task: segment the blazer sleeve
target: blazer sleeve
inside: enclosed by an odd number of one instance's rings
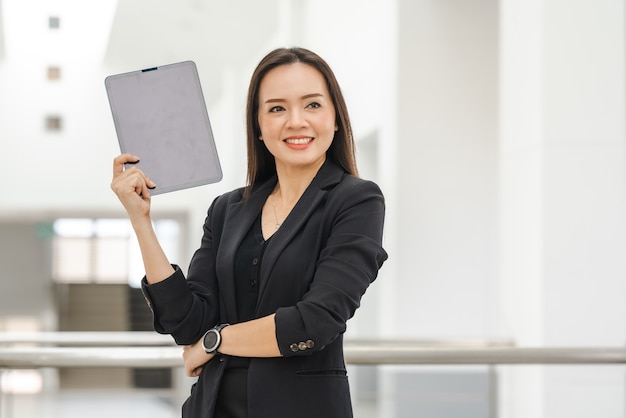
[[[359,306],[361,298],[370,284],[374,281],[382,264],[388,257],[382,246],[382,242],[385,205],[382,193],[375,183],[348,176],[332,190],[327,202],[326,219],[324,223],[328,230],[323,232],[327,237],[321,250],[312,282],[304,297],[294,306],[278,308],[275,318],[277,340],[282,356],[306,355],[322,349],[345,331],[347,321],[352,317]]]
[[[155,330],[160,333],[172,335],[177,344],[184,345],[192,344],[198,341],[206,330],[216,325],[219,319],[219,303],[218,290],[215,269],[215,257],[214,244],[216,236],[220,231],[215,231],[216,219],[221,217],[223,205],[219,197],[211,204],[203,228],[203,235],[200,246],[194,254],[190,262],[187,279],[178,266],[174,265],[175,271],[173,275],[161,282],[149,285],[145,277],[142,281],[142,291],[153,313],[153,321]]]

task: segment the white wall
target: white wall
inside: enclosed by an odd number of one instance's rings
[[[106,45],[106,28],[110,25],[113,11],[110,3],[101,2],[96,5],[76,4],[77,12],[86,18],[80,21],[62,20],[62,30],[48,32],[47,25],[50,9],[44,4],[33,4],[5,1],[3,7],[6,48],[6,61],[1,64],[0,93],[0,136],[3,149],[3,161],[0,171],[3,179],[2,210],[12,212],[89,208],[98,207],[106,200],[107,179],[96,174],[106,169],[105,158],[115,150],[115,144],[109,147],[101,140],[103,132],[105,137],[114,135],[106,118],[107,105],[105,100],[98,52]],[[48,113],[65,115],[63,135],[48,134],[44,133],[44,118]],[[64,65],[62,79],[56,83],[47,83],[46,78],[47,65]],[[84,25],[100,26],[99,36],[89,37],[75,36],[86,30]]]
[[[398,272],[396,333],[425,338],[451,338],[496,337],[497,240],[497,125],[498,35],[497,2],[492,0],[472,1],[407,1],[399,1],[397,136],[397,208],[398,246],[396,255],[399,265]]]
[[[625,333],[624,296],[626,289],[624,257],[626,246],[624,183],[624,2],[580,0],[572,1],[544,0],[524,2],[503,1],[501,12],[501,133],[500,144],[501,236],[502,330],[523,345],[546,346],[623,346]],[[624,368],[618,367],[585,367],[513,368],[505,372],[503,388],[503,412],[508,417],[598,416],[619,417],[624,416]]]

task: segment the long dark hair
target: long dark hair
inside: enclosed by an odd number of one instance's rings
[[[355,157],[355,146],[348,111],[340,88],[336,78],[330,67],[320,56],[309,50],[295,47],[296,48],[278,48],[267,54],[260,62],[253,73],[249,86],[246,110],[247,144],[247,158],[248,164],[245,196],[247,197],[256,183],[267,179],[276,173],[275,161],[273,156],[259,139],[261,133],[258,121],[259,95],[260,85],[264,77],[270,70],[283,65],[293,64],[298,62],[312,66],[320,72],[324,78],[332,101],[335,108],[337,128],[332,143],[327,152],[327,158],[337,164],[350,174],[358,175]]]

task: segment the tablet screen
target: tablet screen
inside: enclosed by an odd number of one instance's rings
[[[221,181],[222,173],[195,63],[186,61],[172,64],[109,76],[104,80],[120,147],[122,153],[130,153],[140,157],[140,162],[136,165],[156,183],[156,188],[150,191],[152,195],[173,191]]]

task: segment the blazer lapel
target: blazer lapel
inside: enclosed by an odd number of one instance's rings
[[[310,218],[311,214],[323,200],[330,187],[335,185],[341,181],[344,173],[342,169],[334,164],[327,160],[309,186],[305,191],[288,216],[283,223],[279,230],[275,232],[265,251],[261,268],[259,287],[259,295],[257,306],[260,306],[266,290],[271,280],[270,274],[279,255],[301,228],[304,223]],[[264,201],[268,198],[266,194]]]

